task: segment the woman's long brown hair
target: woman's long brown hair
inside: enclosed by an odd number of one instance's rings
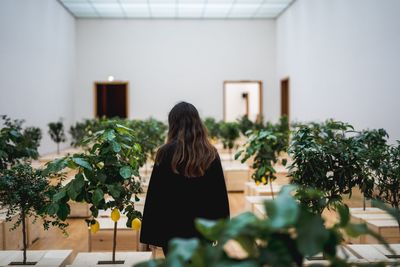
[[[208,168],[217,156],[217,151],[209,141],[207,131],[200,118],[198,111],[192,104],[184,102],[180,102],[173,107],[169,114],[168,119],[169,127],[167,143],[162,147],[159,150],[156,157],[156,162],[160,163],[168,146],[172,144],[175,146],[172,157],[171,166],[173,172],[188,177],[198,177],[203,176]]]

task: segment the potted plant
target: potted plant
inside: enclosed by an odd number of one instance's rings
[[[363,177],[363,169],[360,163],[362,149],[352,126],[342,122],[329,120],[321,124],[315,123],[300,126],[293,136],[289,152],[293,159],[293,163],[290,167],[290,175],[292,178],[292,182],[300,186],[299,195],[302,202],[310,208],[313,212],[320,213],[326,208],[333,208],[342,202],[342,195],[351,195],[353,187],[359,185]],[[323,193],[320,199],[312,198],[301,198],[303,190],[311,187],[317,189]]]
[[[376,192],[375,197],[381,201],[388,204],[400,214],[400,141],[397,141],[397,145],[392,146],[388,147],[387,151],[383,155],[380,165],[376,173]],[[400,217],[396,218],[400,229]]]
[[[383,129],[378,129],[376,130],[367,130],[363,131],[356,137],[360,143],[361,150],[359,150],[360,158],[360,163],[363,169],[363,174],[359,182],[359,188],[363,195],[363,210],[366,211],[366,198],[371,199],[373,196],[376,177],[380,175],[385,176],[382,172],[386,172],[386,168],[384,163],[384,159],[387,158],[388,154],[389,147],[387,143],[388,133]]]
[[[61,220],[65,220],[69,213],[69,208],[68,201],[85,202],[91,205],[90,209],[92,218],[87,221],[91,229],[92,233],[96,233],[99,227],[96,217],[98,217],[99,210],[111,210],[111,218],[114,222],[113,245],[112,260],[107,262],[110,264],[121,263],[115,259],[115,255],[117,238],[117,223],[121,212],[127,216],[127,226],[137,229],[140,225],[141,213],[135,210],[135,205],[132,199],[139,200],[137,195],[143,192],[142,190],[139,178],[139,166],[143,164],[144,156],[140,146],[133,134],[133,130],[111,120],[112,121],[103,121],[102,130],[92,134],[83,143],[92,145],[87,153],[81,154],[76,154],[55,160],[49,164],[46,170],[47,174],[57,173],[68,167],[78,171],[74,178],[59,191],[53,198],[53,202],[51,205],[51,214],[56,214]]]
[[[368,230],[365,224],[354,224],[350,222],[349,211],[345,205],[339,207],[339,221],[330,227],[326,227],[324,218],[319,214],[311,213],[305,206],[301,205],[291,194],[293,187],[284,187],[276,199],[265,203],[265,209],[268,216],[260,219],[251,213],[243,213],[229,220],[212,221],[203,219],[196,219],[197,230],[202,234],[202,238],[182,239],[174,239],[169,244],[169,252],[166,258],[148,261],[135,266],[138,267],[165,267],[180,266],[184,267],[197,266],[249,266],[253,267],[270,266],[304,266],[304,261],[309,261],[312,266],[314,260],[324,260],[322,266],[354,266],[354,262],[350,262],[344,257],[340,257],[338,252],[344,250],[349,253],[346,247],[338,248],[341,244],[343,231],[354,236],[370,234],[376,237],[389,249],[386,243],[376,234]]]
[[[23,161],[38,158],[38,149],[42,135],[40,129],[35,127],[22,128],[23,120],[13,120],[8,117],[4,115],[1,116],[2,122],[2,127],[0,130],[0,169],[5,169]]]
[[[280,152],[287,150],[287,144],[285,141],[286,137],[286,133],[277,132],[273,132],[274,128],[270,130],[250,131],[248,140],[245,144],[244,149],[237,152],[235,156],[235,160],[242,156],[241,162],[243,163],[252,157],[254,157],[253,162],[251,167],[255,170],[252,176],[257,185],[261,183],[266,184],[269,182],[271,189],[272,197],[274,197],[273,192],[272,181],[276,179],[275,173],[276,173],[274,166],[278,161]],[[286,166],[286,160],[282,160],[282,164]]]
[[[246,136],[248,134],[245,134],[249,131],[254,129],[254,122],[249,119],[247,115],[243,115],[242,117],[237,120],[240,132],[244,135]]]
[[[220,131],[219,124],[214,118],[208,117],[203,121],[203,122],[207,130],[208,134],[212,141],[213,142],[215,143],[216,141],[220,136]]]
[[[53,195],[57,192],[58,186],[53,186],[49,184],[46,176],[42,175],[42,171],[38,169],[34,170],[29,164],[18,164],[8,169],[4,169],[0,171],[0,206],[7,208],[6,220],[11,221],[13,217],[18,216],[16,221],[11,229],[15,230],[22,224],[23,248],[23,262],[11,262],[10,265],[32,265],[37,263],[27,261],[27,220],[29,217],[34,218],[33,223],[37,222],[39,219],[46,231],[50,226],[55,226],[65,231],[66,224],[62,222],[52,214],[49,214],[49,206]]]
[[[80,146],[82,141],[83,141],[87,134],[88,128],[90,122],[89,120],[85,120],[82,122],[76,122],[75,125],[71,125],[70,128],[69,132],[71,136],[71,146],[76,147]]]
[[[240,137],[238,125],[236,122],[220,122],[219,127],[219,135],[223,144],[224,149],[228,149],[229,150],[229,154],[232,155],[232,150],[235,145],[235,141]]]
[[[134,130],[134,134],[137,138],[138,142],[142,149],[144,156],[145,156],[144,163],[146,163],[149,158],[154,162],[156,152],[159,147],[165,142],[167,126],[164,123],[153,118],[150,118],[146,120],[134,120],[127,122],[127,126],[128,126]],[[146,167],[146,175],[148,171],[147,164],[145,164]]]
[[[49,129],[48,132],[51,138],[57,145],[57,154],[61,153],[60,152],[60,147],[59,149],[60,143],[67,141],[66,140],[66,139],[64,131],[64,127],[62,122],[61,120],[57,122],[52,122],[48,124]]]

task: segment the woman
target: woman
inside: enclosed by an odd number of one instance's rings
[[[168,115],[169,129],[167,143],[158,150],[148,189],[145,205],[140,239],[142,243],[162,247],[165,255],[167,253],[168,243],[172,238],[186,238],[201,237],[195,227],[195,218],[202,218],[214,220],[224,218],[229,218],[229,205],[222,167],[217,151],[209,142],[206,130],[200,118],[197,110],[192,104],[181,102],[174,106]]]

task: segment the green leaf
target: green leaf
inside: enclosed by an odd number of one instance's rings
[[[59,205],[55,203],[51,203],[47,208],[47,213],[50,215],[54,215],[58,212],[59,206]]]
[[[116,184],[112,184],[114,185],[107,185],[107,188],[111,195],[114,199],[118,199],[120,196],[123,189],[118,185]]]
[[[76,192],[80,192],[84,186],[85,184],[85,182],[83,174],[80,173],[76,175],[74,180],[71,181],[72,186]]]
[[[98,188],[93,192],[92,201],[93,199],[93,204],[96,206],[100,204],[100,203],[104,198],[104,194],[102,190]]]
[[[58,202],[63,199],[66,195],[66,191],[63,189],[60,190],[60,191],[53,195],[53,200],[54,202]]]
[[[325,244],[329,237],[329,233],[324,226],[324,222],[319,214],[313,214],[302,209],[298,222],[297,229],[297,239],[296,241],[298,250],[305,256],[311,256],[316,254],[322,251]]]
[[[344,205],[338,205],[337,210],[340,216],[340,220],[339,225],[342,227],[344,227],[349,223],[350,219],[350,214],[348,206],[343,204]]]
[[[57,215],[62,221],[65,221],[67,218],[70,212],[70,209],[68,204],[66,203],[60,203],[58,208]]]
[[[119,153],[121,151],[121,147],[120,144],[114,141],[111,142],[113,150],[115,153]]]
[[[125,166],[119,169],[121,170],[119,172],[122,177],[126,179],[131,178],[132,174],[132,170],[130,166]]]
[[[196,225],[197,230],[206,238],[211,241],[218,240],[224,229],[225,225],[225,221],[223,220],[215,221],[204,219],[196,219],[195,223]]]
[[[289,193],[296,187],[292,186],[286,186],[282,188],[280,193],[276,199],[272,201],[267,201],[265,205],[268,218],[267,222],[270,227],[277,229],[290,226],[296,223],[299,215],[299,209],[298,205],[296,201]]]
[[[183,266],[181,261],[185,262],[189,261],[199,246],[199,240],[194,238],[190,239],[184,239],[176,238],[176,239],[171,240],[169,246],[170,252],[167,259],[168,266]]]
[[[86,169],[91,170],[92,170],[92,168],[90,164],[85,160],[81,158],[74,158],[76,157],[72,158],[73,162],[74,162],[80,166]]]
[[[109,129],[110,130],[106,130],[104,133],[105,137],[108,141],[111,141],[115,139],[116,137],[115,135],[115,131],[113,129]]]

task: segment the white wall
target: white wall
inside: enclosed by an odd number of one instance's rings
[[[222,120],[223,114],[223,80],[262,80],[264,84],[264,112],[267,119],[276,117],[279,107],[276,102],[277,92],[274,87],[275,73],[275,21],[259,21],[177,20],[77,20],[78,82],[75,94],[75,115],[77,119],[93,116],[93,81],[106,80],[109,75],[113,75],[116,79],[130,81],[130,118],[146,118],[150,116],[165,120],[169,111],[175,103],[181,100],[192,102],[204,116],[213,116]]]
[[[26,119],[26,125],[42,127],[43,137],[40,153],[55,151],[56,146],[50,139],[47,133],[47,123],[58,120],[62,116],[67,127],[72,119],[72,96],[75,71],[75,20],[56,0],[27,1],[23,0],[1,0],[0,13],[0,114],[7,114],[13,118]]]
[[[277,88],[280,79],[286,76],[290,77],[290,110],[292,119],[301,121],[318,120],[333,118],[353,123],[357,128],[385,128],[391,136],[391,140],[400,139],[400,106],[398,102],[400,98],[399,73],[400,69],[400,0],[297,0],[277,21]]]

